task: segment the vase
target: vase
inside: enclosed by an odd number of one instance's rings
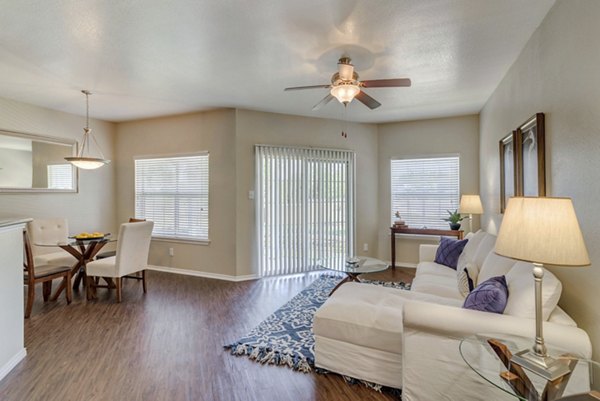
[[[455,230],[455,231],[460,229],[461,225],[460,223],[449,223],[450,227],[451,230]]]

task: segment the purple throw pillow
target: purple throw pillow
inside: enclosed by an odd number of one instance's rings
[[[489,279],[480,284],[471,292],[467,296],[462,308],[502,314],[506,307],[509,294],[505,276],[497,276]]]
[[[458,259],[469,239],[457,240],[450,238],[445,237],[441,237],[439,246],[436,253],[435,260],[436,263],[441,264],[456,270],[457,266]]]

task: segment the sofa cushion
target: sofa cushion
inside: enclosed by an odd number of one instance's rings
[[[489,279],[489,278],[507,274],[515,264],[517,261],[513,259],[501,256],[492,251],[488,255],[485,259],[482,265],[480,266],[477,281],[478,284],[483,282]]]
[[[397,295],[401,290],[369,284],[347,283],[339,287],[336,291],[318,310],[315,315],[314,326],[314,332],[318,335],[381,350],[401,353],[402,324],[402,297]]]
[[[507,305],[507,301],[509,297],[509,292],[506,280],[504,276],[498,276],[488,279],[479,285],[467,296],[463,305],[464,308],[473,310],[484,311],[501,314],[503,313]]]
[[[462,306],[462,301],[455,300],[416,292],[384,287],[379,285],[359,283],[345,283],[337,289],[315,313],[313,331],[315,335],[365,347],[400,354],[402,350],[402,335],[403,303],[407,301],[420,301],[437,303],[457,307]]]
[[[477,268],[474,263],[468,262],[457,275],[458,292],[464,297],[465,297],[474,289],[477,282],[478,272]]]
[[[451,238],[445,237],[441,237],[439,246],[436,253],[435,262],[449,267],[456,270],[457,266],[458,259],[469,239],[458,240]]]
[[[463,300],[463,298],[459,292],[456,283],[456,276],[455,271],[447,268],[448,267],[443,267],[447,272],[452,273],[445,275],[423,274],[417,275],[413,281],[411,287],[411,292],[415,292],[434,295],[447,298]]]
[[[457,266],[457,271],[461,270],[465,267],[466,263],[474,262],[476,252],[481,242],[486,235],[486,232],[480,230],[475,233],[469,233],[465,238],[469,239],[462,252],[458,259]],[[479,266],[474,266],[477,268]]]
[[[416,277],[423,275],[431,275],[445,277],[451,279],[456,277],[456,272],[443,265],[438,264],[434,262],[422,262],[418,264],[416,271]]]
[[[484,261],[490,252],[494,250],[496,240],[496,236],[492,235],[486,232],[481,240],[479,245],[474,255],[473,261],[477,266],[480,270],[483,265]]]
[[[514,266],[506,275],[506,279],[510,293],[510,295],[507,306],[504,312],[505,314],[524,318],[535,319],[535,282],[533,276],[533,264],[525,262],[519,261]],[[543,320],[548,320],[551,314],[556,307],[560,298],[562,290],[562,283],[549,271],[544,268],[544,275],[542,283],[542,312]]]

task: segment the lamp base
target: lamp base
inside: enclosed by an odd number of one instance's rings
[[[541,356],[536,354],[533,350],[529,349],[518,352],[511,357],[511,362],[524,368],[550,381],[553,381],[563,376],[572,373],[567,364],[550,356]]]

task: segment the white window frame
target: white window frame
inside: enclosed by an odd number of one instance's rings
[[[392,224],[395,219],[394,213],[398,210],[394,206],[394,197],[395,193],[393,186],[394,176],[392,171],[394,161],[403,160],[437,159],[452,158],[456,158],[458,163],[457,168],[456,196],[455,197],[446,208],[440,208],[439,225],[436,220],[435,226],[428,225],[427,228],[436,229],[449,229],[448,223],[442,220],[443,218],[448,217],[446,210],[454,211],[454,209],[458,209],[460,200],[460,188],[461,184],[460,173],[460,154],[456,153],[450,154],[440,154],[418,155],[414,155],[398,157],[391,157],[389,165],[390,181],[390,221]],[[411,228],[422,228],[422,225],[416,224],[413,222],[400,210],[402,218]]]
[[[75,189],[73,187],[74,183],[73,177],[74,175],[74,168],[71,164],[67,162],[68,163],[52,163],[47,165],[47,185],[48,189],[62,190],[67,191],[71,191]],[[69,172],[69,180],[70,188],[60,188],[52,187],[50,186],[51,174],[51,167],[55,167],[56,166],[66,166],[70,167]]]
[[[136,206],[138,193],[136,186],[136,180],[137,170],[135,162],[139,160],[178,158],[200,156],[208,156],[208,186],[208,199],[207,208],[208,206],[207,234],[206,238],[196,238],[165,235],[158,235],[153,233],[152,240],[164,242],[184,243],[188,243],[200,245],[209,245],[211,241],[210,238],[210,162],[210,153],[207,151],[199,151],[201,152],[165,154],[139,155],[133,157],[134,163],[134,210],[136,210]],[[135,218],[143,218],[145,217],[136,213],[135,214]]]

